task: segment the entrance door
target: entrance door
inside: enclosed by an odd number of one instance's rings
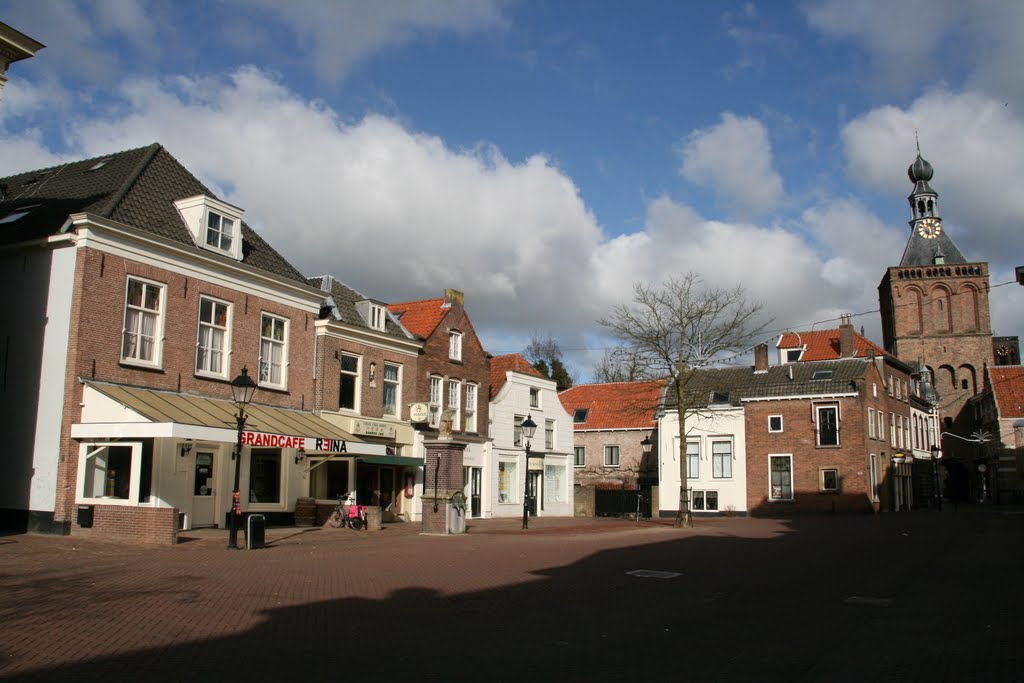
[[[537,516],[538,508],[538,501],[540,494],[540,483],[541,471],[528,471],[528,485],[529,507],[529,512],[531,516]]]
[[[469,475],[468,479],[469,487],[468,495],[470,503],[470,517],[476,518],[481,516],[482,504],[482,468],[476,467],[468,467]]]
[[[215,495],[214,484],[215,480],[214,471],[214,452],[196,452],[193,470],[194,474],[193,482],[192,517],[191,528],[215,526]]]
[[[386,518],[391,514],[395,512],[394,506],[395,496],[395,469],[391,467],[381,467],[379,472],[380,482],[380,499],[379,504]]]

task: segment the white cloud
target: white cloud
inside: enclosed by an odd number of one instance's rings
[[[741,214],[748,211],[761,212],[773,209],[783,192],[782,178],[773,167],[771,146],[765,126],[756,118],[738,117],[730,112],[724,112],[719,124],[690,132],[681,151],[682,160],[681,175],[697,185],[711,188],[726,206],[738,205]]]
[[[240,5],[259,8],[275,15],[275,21],[290,28],[295,33],[297,46],[311,53],[317,75],[327,82],[338,82],[355,62],[386,47],[407,43],[419,37],[450,31],[463,34],[491,28],[502,28],[508,24],[502,13],[500,0],[436,0],[340,3],[333,0],[305,0],[283,4],[276,0],[244,0]]]
[[[367,294],[391,301],[440,295],[447,286],[464,290],[475,324],[496,329],[523,329],[550,323],[559,330],[591,322],[595,316],[588,302],[589,262],[602,235],[573,182],[541,155],[513,164],[492,146],[453,151],[438,137],[413,132],[391,119],[372,115],[352,124],[342,123],[331,109],[302,99],[257,69],[242,69],[228,79],[137,80],[124,87],[130,113],[122,117],[78,122],[73,126],[76,145],[88,156],[158,141],[226,199],[246,209],[246,220],[307,275],[331,273]],[[571,305],[552,307],[553,292]]]

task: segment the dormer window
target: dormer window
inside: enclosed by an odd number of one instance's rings
[[[243,210],[239,208],[205,195],[192,197],[175,201],[175,205],[198,247],[242,261],[242,246],[241,229]]]
[[[710,404],[715,405],[721,405],[729,403],[729,393],[722,391],[712,391],[710,398]]]
[[[378,331],[385,331],[387,315],[385,306],[377,302],[369,300],[356,301],[356,308],[368,327]]]
[[[207,245],[221,251],[230,252],[235,233],[235,226],[234,221],[211,210],[207,215],[206,235],[205,240]]]

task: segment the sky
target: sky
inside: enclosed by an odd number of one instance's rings
[[[919,150],[932,165],[944,227],[969,260],[990,262],[992,332],[1024,337],[1024,290],[1014,283],[1014,266],[1024,265],[1024,40],[1024,3],[1007,0],[818,0],[795,2],[560,0],[278,1],[0,0],[0,20],[47,45],[34,58],[12,64],[0,100],[0,177],[158,142],[223,199],[244,209],[246,221],[307,276],[331,274],[370,298],[393,302],[440,297],[448,286],[464,291],[467,310],[487,352],[521,352],[532,337],[555,339],[577,381],[590,381],[593,364],[617,344],[596,321],[632,299],[635,283],[658,284],[693,270],[709,287],[742,288],[763,307],[771,345],[782,331],[834,328],[847,312],[875,343],[882,343],[877,287],[887,267],[898,265],[910,233],[907,168]]]

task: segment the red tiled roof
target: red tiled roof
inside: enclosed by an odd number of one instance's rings
[[[837,328],[833,329],[802,332],[786,332],[781,335],[776,345],[777,349],[792,349],[807,346],[800,359],[801,362],[839,359],[839,335],[841,331]],[[854,332],[855,357],[864,357],[888,355],[883,349],[858,333]]]
[[[992,388],[995,394],[1000,418],[1024,418],[1024,366],[996,366],[991,368],[990,373],[992,384]]]
[[[577,409],[588,409],[586,421],[582,423],[574,423],[574,430],[650,428],[655,424],[655,415],[661,391],[664,385],[664,381],[642,381],[579,385],[559,393],[559,397],[565,409],[570,415],[574,415]]]
[[[388,310],[397,315],[403,326],[413,334],[425,338],[429,337],[448,313],[450,308],[444,307],[445,299],[438,298],[419,301],[396,303],[387,305]]]
[[[518,353],[492,357],[490,365],[490,398],[494,398],[505,384],[507,377],[507,372],[511,371],[543,378],[543,375]]]

